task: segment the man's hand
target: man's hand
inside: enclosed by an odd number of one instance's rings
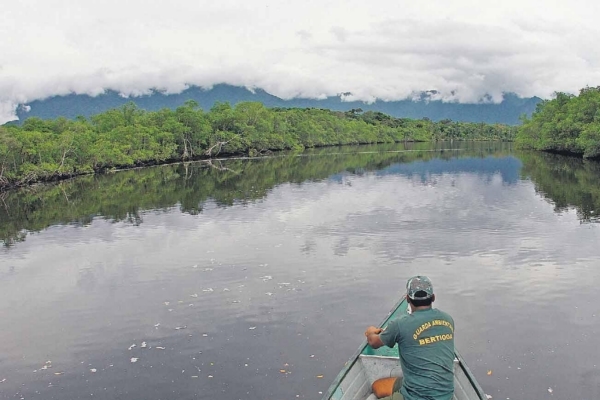
[[[368,337],[373,334],[380,334],[382,331],[382,329],[374,326],[370,326],[366,329],[365,334],[365,336]]]
[[[384,345],[379,335],[383,330],[374,326],[370,326],[366,329],[365,334],[366,338],[367,336],[367,342],[372,348],[376,349]]]

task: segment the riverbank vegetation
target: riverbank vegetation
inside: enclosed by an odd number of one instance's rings
[[[394,118],[378,112],[363,112],[359,109],[342,112],[319,109],[268,109],[260,103],[246,102],[232,107],[227,103],[217,103],[206,113],[192,100],[174,110],[166,109],[154,112],[146,112],[132,103],[88,118],[43,120],[38,118],[28,118],[21,126],[11,125],[0,127],[0,188],[26,185],[30,183],[132,167],[230,155],[243,155],[256,156],[279,150],[297,150],[323,146],[411,141],[464,140],[514,140],[517,127],[497,124],[470,123],[445,120],[434,122],[427,119],[417,120]]]
[[[600,158],[600,87],[588,88],[581,89],[579,96],[562,93],[556,93],[555,98],[538,103],[536,110],[532,115],[531,119],[523,118],[523,125],[519,128],[516,141],[521,148],[578,155],[587,158]]]

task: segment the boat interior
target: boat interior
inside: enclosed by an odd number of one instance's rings
[[[403,376],[401,367],[398,363],[398,357],[361,354],[335,392],[331,398],[333,400],[369,400],[376,399],[371,390],[371,386],[375,380],[387,377],[399,377]],[[462,367],[458,359],[455,359],[454,365],[455,379],[455,391],[453,400],[465,400],[478,399],[479,396]]]

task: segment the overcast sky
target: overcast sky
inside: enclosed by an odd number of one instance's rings
[[[280,97],[321,97],[351,91],[354,99],[403,99],[417,91],[437,89],[442,99],[474,103],[487,93],[499,102],[502,92],[514,92],[522,96],[550,97],[554,91],[578,92],[581,87],[600,85],[600,25],[596,20],[600,14],[600,1],[505,0],[494,5],[480,0],[361,1],[353,0],[225,0],[197,1],[185,0],[19,0],[0,5],[0,123],[8,121],[16,105],[58,94],[78,93],[99,94],[105,89],[113,89],[129,95],[141,94],[152,87],[178,93],[188,84],[206,86],[222,83],[262,88]]]

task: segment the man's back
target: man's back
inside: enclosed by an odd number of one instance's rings
[[[401,363],[404,374],[404,378],[401,391],[407,400],[418,399],[447,400],[451,399],[454,391],[453,361],[454,357],[454,322],[451,316],[440,310],[432,308],[415,310],[415,311],[390,322],[385,331],[380,334],[381,339],[384,344],[392,348],[398,342]]]

